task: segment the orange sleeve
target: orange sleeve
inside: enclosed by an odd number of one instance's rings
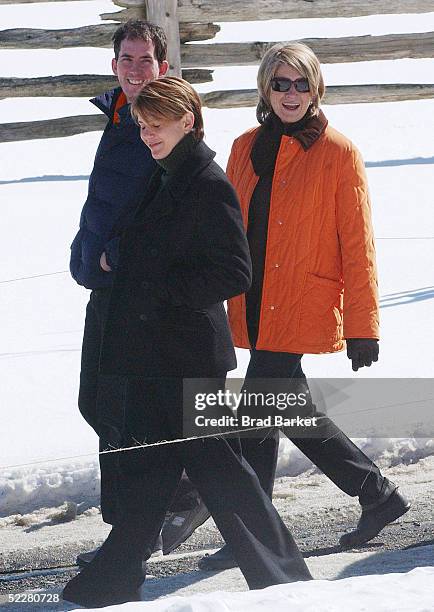
[[[370,198],[363,159],[356,147],[347,148],[342,152],[341,167],[337,182],[336,203],[337,226],[341,250],[344,286],[344,302],[343,321],[345,338],[379,338],[379,319],[378,286],[374,238],[371,216]]]

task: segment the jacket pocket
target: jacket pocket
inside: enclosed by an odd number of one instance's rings
[[[161,323],[177,327],[194,330],[200,330],[210,328],[215,332],[217,328],[206,310],[196,309],[189,309],[182,307],[172,307],[166,311],[161,319]]]
[[[343,282],[318,276],[311,273],[307,273],[304,284],[301,301],[298,325],[298,335],[301,341],[309,345],[329,343],[334,343],[342,339],[343,331]]]

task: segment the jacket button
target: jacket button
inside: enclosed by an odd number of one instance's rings
[[[140,320],[143,321],[147,321],[148,319],[147,315],[145,314],[141,314],[139,317]]]
[[[280,264],[276,263],[274,267],[277,268],[281,267],[280,266]]]
[[[270,310],[275,310],[276,307],[273,305],[271,305],[270,308]]]
[[[279,220],[277,221],[278,225],[281,225],[279,226],[283,225],[283,221]]]
[[[150,255],[154,257],[156,257],[158,254],[158,250],[154,248],[150,249]]]

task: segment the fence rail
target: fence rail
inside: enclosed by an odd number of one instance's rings
[[[178,0],[178,13],[180,21],[203,22],[253,21],[278,19],[321,18],[352,17],[365,16],[375,14],[396,14],[429,12],[434,11],[434,0],[398,0],[381,2],[377,0],[245,0],[184,0]],[[142,12],[142,17],[145,9],[144,0],[113,0],[116,5],[128,9]]]
[[[374,14],[393,14],[434,12],[434,0],[396,0],[392,3],[367,0],[314,0],[203,0],[178,0],[178,9],[180,21],[212,22],[239,21],[304,18],[339,17],[354,17]],[[145,10],[145,0],[114,0],[114,4],[121,7]],[[48,2],[61,2],[67,0],[0,0],[0,5],[25,4]]]
[[[353,17],[375,14],[420,13],[434,11],[434,0],[398,0],[381,2],[368,0],[250,0],[123,0],[112,0],[123,10],[100,17],[119,21],[132,16],[145,17],[165,28],[168,37],[169,59],[172,74],[181,74],[187,80],[194,84],[212,81],[212,66],[257,65],[272,42],[223,43],[202,44],[198,41],[212,39],[221,28],[213,22],[279,19]],[[434,31],[416,34],[392,34],[381,36],[357,36],[337,38],[309,38],[302,41],[311,47],[323,63],[341,63],[374,60],[392,60],[404,58],[434,58]],[[56,30],[27,29],[19,28],[0,31],[0,48],[19,49],[82,47],[111,47],[111,37],[118,24],[102,23],[79,28]],[[57,77],[19,78],[0,78],[0,98],[15,97],[63,96],[93,96],[118,84],[112,75],[62,75]],[[324,103],[337,104],[377,102],[434,98],[434,84],[373,85],[328,87]],[[97,114],[44,121],[28,122],[0,125],[0,143],[28,139],[60,137],[102,129],[105,119]],[[202,95],[203,104],[213,109],[256,105],[256,90],[212,91]],[[63,0],[0,0],[0,5],[32,3]]]
[[[343,63],[361,61],[409,58],[421,58],[434,57],[434,32],[417,34],[394,34],[379,36],[367,36],[332,38],[320,38],[304,39],[300,41],[311,47],[322,63]],[[252,42],[250,43],[229,43],[182,45],[181,50],[182,65],[186,67],[196,66],[257,65],[267,50],[275,42]]]
[[[0,143],[27,140],[64,137],[87,132],[102,130],[106,124],[106,118],[99,114],[94,114],[39,121],[4,124],[0,125]],[[428,98],[434,98],[434,84],[380,84],[378,85],[367,85],[335,86],[327,88],[324,103],[331,104],[366,103],[397,101],[405,99],[416,100]],[[203,106],[211,108],[226,108],[255,106],[257,102],[257,89],[235,90],[209,92],[201,95]]]
[[[112,48],[112,36],[119,24],[100,24],[69,29],[61,29],[53,30],[17,28],[0,31],[0,48],[7,49],[54,49],[78,47]],[[179,23],[180,43],[212,39],[220,29],[219,25],[213,24]]]
[[[65,75],[30,78],[0,78],[0,99],[12,97],[91,97],[120,85],[114,75],[90,75]],[[184,69],[182,73],[183,78],[193,84],[208,82],[212,81],[212,70],[206,69]]]

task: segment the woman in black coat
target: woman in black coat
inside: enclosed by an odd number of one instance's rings
[[[188,83],[173,76],[148,83],[131,107],[140,126],[142,139],[160,166],[121,241],[119,262],[110,303],[100,362],[101,375],[124,382],[122,408],[124,420],[122,429],[110,403],[110,415],[100,410],[100,431],[112,445],[128,446],[182,438],[186,422],[193,416],[193,406],[183,406],[183,378],[207,379],[198,390],[215,391],[223,387],[227,371],[236,367],[235,355],[223,301],[248,290],[251,279],[251,264],[239,206],[235,193],[224,173],[213,160],[214,154],[203,142],[203,123],[199,96]],[[250,588],[261,588],[274,584],[311,579],[310,573],[293,540],[250,467],[241,457],[237,440],[216,436],[120,453],[120,486],[118,518],[108,538],[92,562],[64,588],[64,598],[82,605],[103,606],[137,599],[143,578],[142,559],[148,557],[184,469],[197,487],[225,539],[231,546]]]

